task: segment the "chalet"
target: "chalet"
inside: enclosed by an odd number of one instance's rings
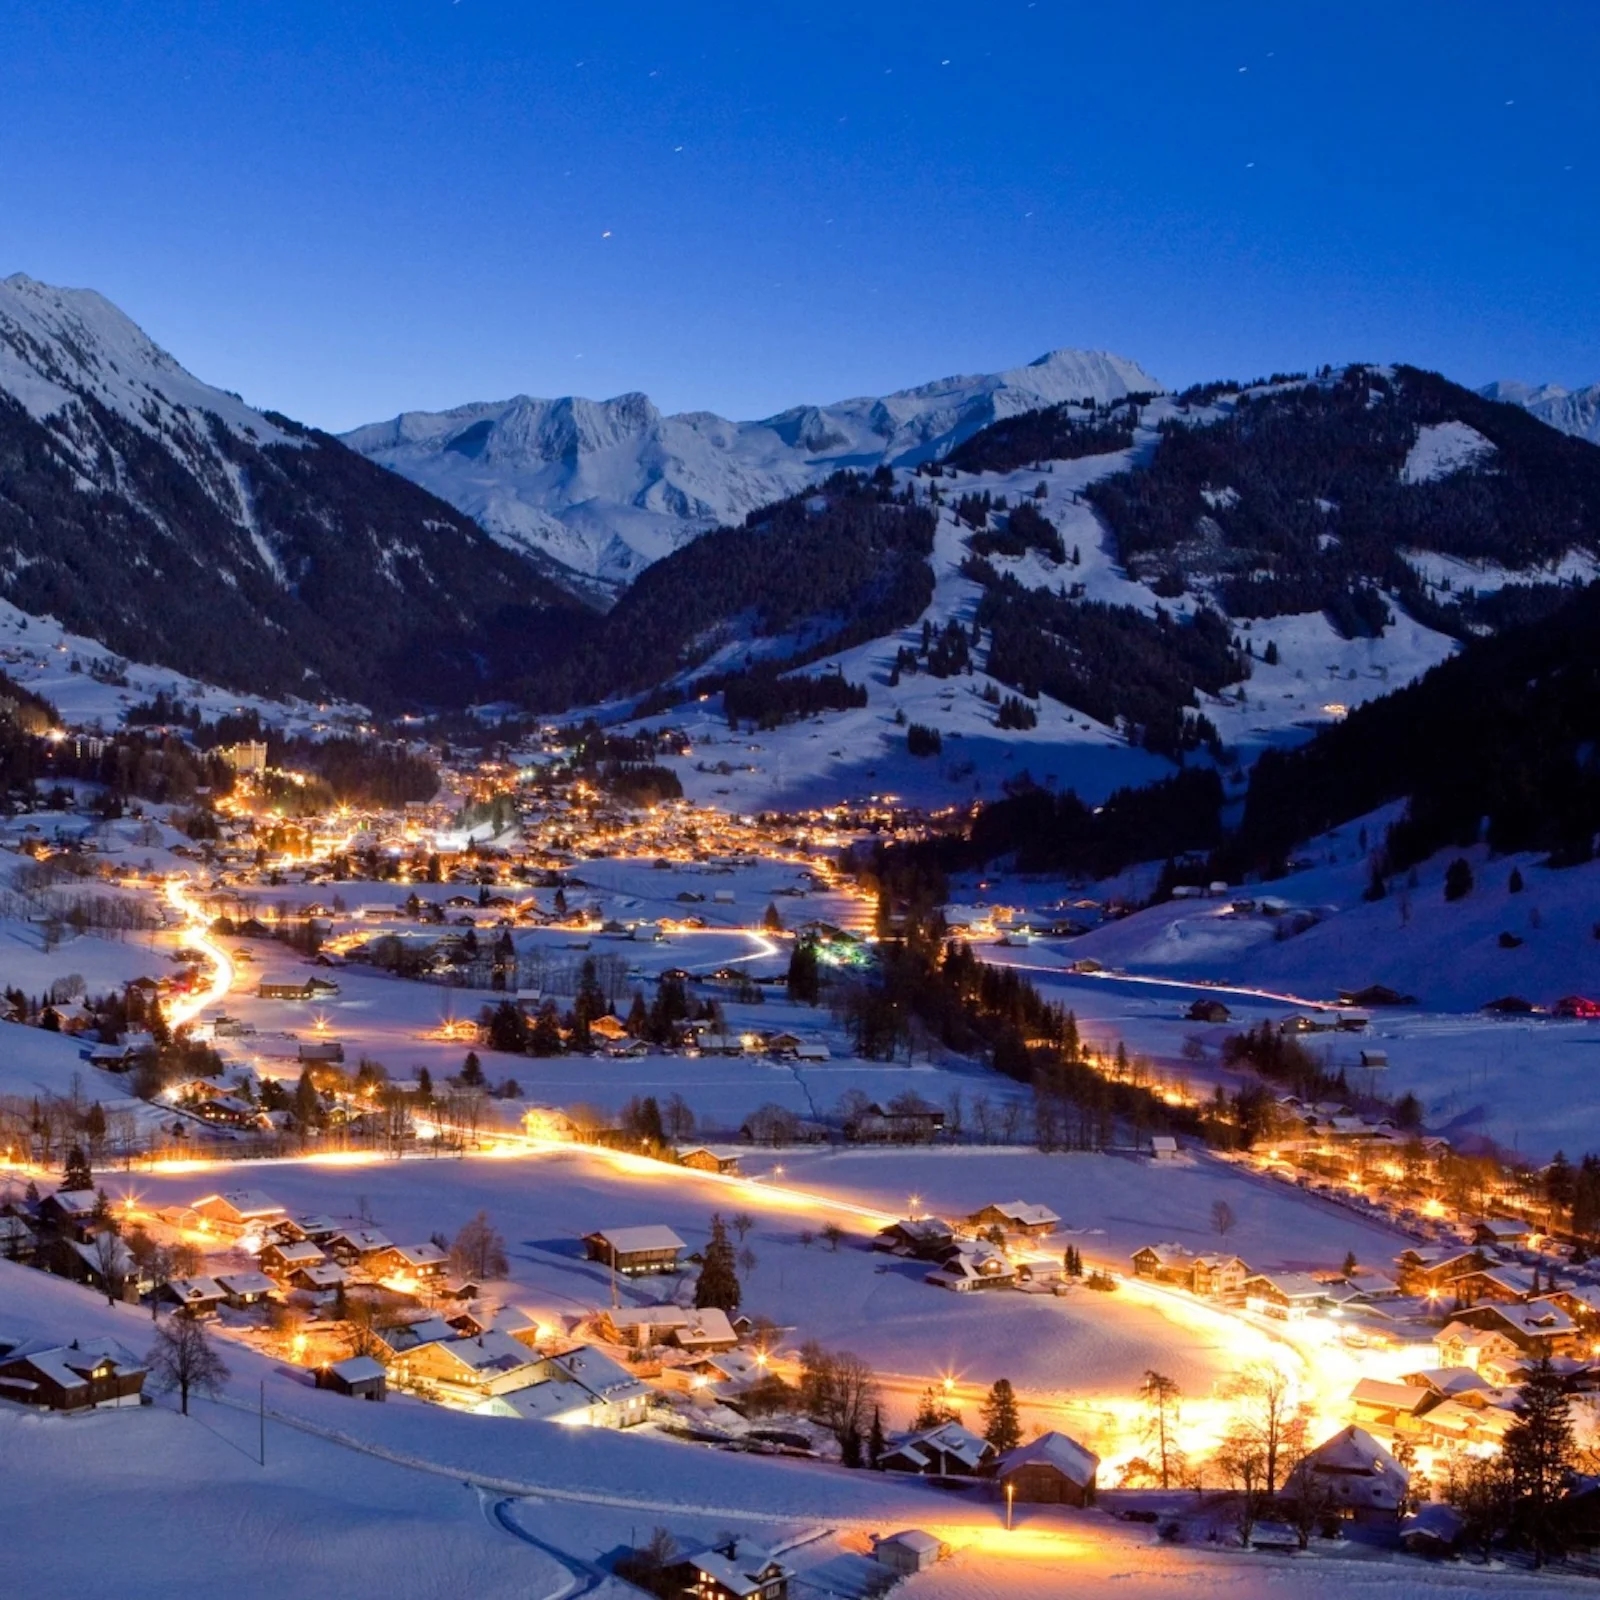
[[[260,1126],[261,1114],[257,1107],[237,1096],[224,1093],[215,1093],[194,1101],[185,1107],[206,1122],[218,1126],[241,1128]]]
[[[0,1259],[22,1262],[30,1261],[34,1256],[37,1244],[37,1232],[27,1219],[19,1215],[0,1213]]]
[[[619,1038],[604,1041],[600,1047],[601,1052],[606,1058],[615,1060],[644,1058],[650,1054],[650,1046],[647,1041],[625,1035]]]
[[[394,1362],[399,1362],[427,1344],[452,1340],[457,1337],[457,1331],[437,1314],[406,1322],[397,1323],[374,1330],[378,1342]]]
[[[252,1230],[262,1230],[275,1226],[287,1216],[286,1209],[259,1191],[242,1190],[205,1196],[191,1205],[199,1231],[213,1231],[227,1237],[236,1237]]]
[[[1060,1217],[1047,1207],[1018,1200],[1012,1202],[992,1203],[969,1215],[966,1220],[969,1227],[983,1232],[998,1227],[1003,1234],[1032,1238],[1041,1238],[1053,1232],[1060,1223]]]
[[[326,1262],[325,1253],[315,1244],[307,1240],[293,1243],[270,1242],[263,1247],[258,1258],[262,1270],[276,1278],[282,1279],[291,1277],[299,1270],[319,1266]]]
[[[955,1242],[954,1230],[950,1224],[937,1217],[924,1217],[897,1221],[881,1229],[874,1239],[874,1248],[914,1259],[940,1260]]]
[[[958,1422],[951,1422],[909,1434],[892,1445],[879,1459],[883,1470],[909,1472],[939,1477],[974,1476],[994,1460],[995,1454],[993,1445]]]
[[[1518,1421],[1517,1412],[1506,1402],[1511,1392],[1502,1390],[1468,1391],[1459,1397],[1440,1402],[1420,1417],[1418,1426],[1423,1438],[1438,1446],[1468,1450],[1476,1454],[1496,1453],[1502,1446],[1507,1433]]]
[[[218,1275],[217,1282],[223,1291],[226,1302],[230,1307],[240,1309],[255,1305],[267,1299],[276,1287],[272,1279],[260,1272],[246,1271]]]
[[[705,1032],[699,1034],[695,1042],[700,1054],[716,1056],[742,1056],[746,1051],[743,1035],[721,1034]]]
[[[1569,1354],[1578,1344],[1578,1329],[1570,1316],[1557,1305],[1545,1300],[1511,1304],[1490,1302],[1455,1312],[1451,1327],[1463,1326],[1500,1334],[1511,1341],[1525,1356],[1557,1356]]]
[[[393,1243],[385,1234],[375,1228],[344,1228],[327,1240],[327,1251],[341,1264],[347,1267],[357,1266],[370,1267],[382,1256],[394,1248]]]
[[[80,1034],[94,1024],[94,1017],[84,1006],[75,1002],[65,1002],[46,1006],[40,1014],[42,1024],[46,1029],[72,1035]]]
[[[1487,1260],[1478,1249],[1430,1252],[1409,1248],[1396,1257],[1399,1286],[1404,1294],[1436,1297],[1447,1292],[1455,1279],[1485,1266]]]
[[[876,1103],[870,1104],[851,1121],[847,1131],[852,1139],[871,1142],[929,1142],[942,1132],[945,1124],[945,1111],[909,1095],[886,1108]]]
[[[407,1381],[421,1380],[459,1398],[484,1398],[514,1391],[538,1381],[540,1364],[525,1345],[505,1334],[491,1330],[469,1339],[429,1340],[396,1357],[395,1366],[397,1375]]]
[[[341,1230],[342,1225],[333,1218],[323,1214],[303,1214],[295,1218],[286,1218],[274,1226],[279,1235],[290,1240],[307,1239],[319,1244],[325,1244]]]
[[[341,1041],[320,1039],[298,1042],[295,1059],[305,1064],[342,1064],[345,1058],[344,1046]]]
[[[1534,1231],[1529,1223],[1520,1219],[1495,1217],[1478,1220],[1473,1229],[1475,1243],[1499,1248],[1519,1249],[1528,1246]]]
[[[345,1270],[335,1262],[323,1260],[315,1264],[297,1268],[289,1275],[289,1283],[293,1288],[313,1294],[322,1294],[335,1292],[347,1282]]]
[[[1231,1013],[1228,1007],[1218,999],[1210,998],[1201,998],[1194,1001],[1188,1009],[1187,1016],[1188,1021],[1210,1024],[1227,1023],[1231,1018]]]
[[[743,1538],[731,1537],[724,1542],[692,1555],[676,1559],[663,1572],[667,1593],[691,1596],[696,1600],[787,1600],[792,1571],[763,1547]]]
[[[368,1356],[356,1356],[317,1369],[315,1375],[316,1387],[351,1397],[380,1402],[386,1400],[387,1380],[385,1368],[375,1358]]]
[[[147,1371],[131,1353],[111,1339],[100,1339],[60,1346],[40,1339],[14,1345],[0,1357],[0,1398],[48,1410],[66,1412],[139,1406]]]
[[[99,1204],[97,1193],[93,1189],[83,1190],[59,1190],[41,1200],[38,1207],[38,1218],[42,1228],[66,1238],[88,1239],[96,1229],[95,1213]]]
[[[684,1322],[672,1328],[668,1334],[669,1341],[689,1353],[713,1353],[731,1350],[737,1346],[739,1337],[733,1328],[725,1311],[713,1307],[697,1309],[687,1313]]]
[[[1329,1303],[1328,1286],[1308,1274],[1296,1273],[1267,1274],[1259,1273],[1247,1277],[1242,1285],[1246,1308],[1254,1312],[1287,1320],[1297,1320]]]
[[[1437,1403],[1439,1398],[1428,1388],[1364,1377],[1356,1384],[1351,1397],[1356,1422],[1362,1426],[1379,1428],[1392,1434],[1415,1431],[1415,1424],[1419,1414]]]
[[[589,1259],[602,1262],[614,1270],[630,1276],[654,1273],[675,1272],[679,1271],[679,1257],[687,1246],[670,1228],[660,1225],[645,1225],[596,1231],[586,1236],[584,1242]]]
[[[290,980],[262,978],[259,983],[257,992],[258,998],[265,1000],[305,1001],[312,998],[313,991],[309,980]]]
[[[448,1266],[448,1254],[437,1245],[428,1242],[408,1245],[390,1245],[376,1252],[363,1262],[371,1271],[383,1276],[429,1282],[442,1278]]]
[[[1410,1554],[1431,1559],[1441,1559],[1453,1556],[1460,1547],[1466,1524],[1461,1512],[1445,1502],[1431,1501],[1421,1505],[1402,1521],[1399,1536],[1402,1547]]]
[[[57,1255],[53,1263],[53,1269],[110,1296],[117,1295],[127,1300],[136,1300],[151,1287],[150,1281],[135,1259],[127,1244],[113,1234],[101,1233],[93,1242],[67,1241],[64,1247],[65,1253]],[[112,1252],[109,1261],[102,1256],[107,1248]]]
[[[958,1292],[1014,1288],[1017,1280],[1017,1270],[1003,1251],[986,1242],[963,1240],[952,1244],[940,1255],[938,1267],[926,1277],[925,1282]]]
[[[1238,1256],[1196,1255],[1175,1243],[1143,1247],[1132,1256],[1131,1260],[1134,1276],[1175,1285],[1193,1294],[1211,1297],[1238,1294],[1243,1288],[1250,1271]]]
[[[587,1426],[623,1429],[645,1421],[652,1389],[600,1350],[586,1346],[541,1360],[533,1383],[487,1399],[476,1408],[486,1414],[560,1423],[569,1426]]]
[[[1516,1363],[1522,1358],[1524,1351],[1504,1330],[1477,1327],[1453,1320],[1436,1337],[1434,1346],[1441,1366],[1455,1368],[1464,1367],[1483,1374]]]
[[[191,1317],[200,1318],[214,1315],[226,1298],[226,1291],[214,1278],[201,1277],[171,1279],[165,1286],[163,1297],[175,1303],[181,1311]]]
[[[1032,1442],[1002,1454],[993,1465],[993,1477],[1010,1498],[1029,1504],[1061,1504],[1081,1507],[1095,1503],[1099,1457],[1067,1436],[1051,1430]]]
[[[1309,1473],[1338,1512],[1359,1522],[1388,1522],[1397,1521],[1405,1506],[1410,1476],[1389,1451],[1362,1427],[1351,1425],[1313,1449],[1304,1458],[1300,1469]]]
[[[900,1576],[909,1576],[930,1569],[941,1558],[943,1546],[940,1540],[922,1530],[911,1529],[878,1539],[874,1542],[873,1557],[880,1564]]]
[[[679,1146],[675,1152],[679,1164],[698,1170],[723,1174],[738,1174],[741,1152],[725,1147],[700,1146]]]
[[[803,1042],[799,1035],[785,1031],[764,1033],[761,1037],[762,1050],[767,1054],[778,1057],[793,1057]]]

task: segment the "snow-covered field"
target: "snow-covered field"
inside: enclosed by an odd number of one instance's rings
[[[171,1403],[76,1418],[35,1417],[0,1403],[0,1462],[13,1524],[4,1566],[8,1587],[35,1600],[115,1594],[119,1600],[166,1600],[179,1573],[185,1588],[216,1588],[240,1599],[382,1593],[400,1600],[443,1600],[464,1594],[542,1600],[596,1591],[611,1598],[633,1593],[595,1567],[598,1559],[664,1525],[684,1544],[731,1529],[779,1548],[814,1592],[868,1533],[923,1526],[953,1546],[951,1559],[907,1584],[911,1600],[994,1600],[1003,1596],[1144,1596],[1161,1600],[1225,1591],[1235,1600],[1288,1600],[1333,1594],[1400,1600],[1491,1594],[1511,1600],[1588,1591],[1569,1579],[1381,1557],[1357,1544],[1321,1545],[1303,1559],[1159,1544],[1152,1529],[1117,1522],[1107,1513],[1018,1508],[1015,1532],[1005,1534],[1000,1509],[982,1489],[952,1495],[911,1482],[801,1462],[766,1460],[584,1429],[465,1416],[401,1400],[368,1406],[305,1388],[289,1371],[240,1348],[228,1349],[232,1375],[221,1401],[197,1400],[191,1419],[178,1418]],[[149,1318],[48,1277],[0,1261],[0,1322],[16,1336],[113,1337],[137,1353],[149,1343]],[[258,1465],[258,1393],[267,1407],[265,1466]]]

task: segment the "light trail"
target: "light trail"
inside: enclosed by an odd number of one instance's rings
[[[167,900],[185,919],[184,938],[186,943],[202,951],[211,961],[213,970],[209,984],[203,992],[171,1001],[166,1011],[166,1020],[175,1030],[193,1021],[207,1008],[222,1003],[231,991],[235,976],[235,967],[230,955],[211,935],[201,910],[190,897],[184,880],[174,879],[167,884]]]

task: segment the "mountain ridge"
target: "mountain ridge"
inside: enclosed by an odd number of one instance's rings
[[[509,548],[554,559],[586,580],[614,590],[625,586],[650,564],[697,536],[807,487],[841,467],[911,466],[933,459],[995,420],[1046,405],[1090,399],[1100,404],[1162,388],[1139,364],[1108,352],[1062,349],[998,373],[945,377],[883,396],[859,396],[822,405],[800,404],[755,421],[737,422],[703,410],[665,414],[643,393],[630,392],[600,401],[577,396],[473,402],[441,412],[405,412],[340,436],[352,449],[418,483],[473,517]]]
[[[316,431],[251,406],[191,375],[110,302],[93,290],[59,290],[18,273],[0,281],[0,595],[32,615],[47,616],[119,653],[237,690],[392,704],[405,697],[457,699],[480,692],[485,629],[497,612],[571,604],[530,566],[496,545],[469,517]]]

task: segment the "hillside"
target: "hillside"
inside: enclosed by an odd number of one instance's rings
[[[1541,425],[1522,409],[1493,402],[1420,369],[1354,366],[1313,381],[1274,384],[1238,395],[1219,418],[1167,418],[1151,459],[1091,487],[1088,494],[1112,528],[1123,563],[1163,593],[1203,592],[1234,619],[1324,611],[1346,636],[1373,635],[1386,627],[1394,599],[1430,625],[1464,636],[1551,609],[1573,557],[1589,576],[1600,541],[1600,450]]]
[[[819,481],[841,467],[909,466],[935,459],[988,424],[1038,408],[1089,399],[1102,403],[1162,387],[1135,363],[1107,353],[1058,349],[1021,368],[988,375],[951,377],[885,396],[797,406],[757,422],[733,422],[705,411],[664,416],[647,396],[635,393],[600,402],[576,397],[477,403],[438,413],[408,412],[343,436],[353,449],[427,488],[477,520],[510,549],[555,560],[580,577],[614,589],[696,536]]]
[[[503,610],[571,603],[455,510],[320,433],[259,412],[188,374],[108,301],[90,291],[54,289],[17,274],[0,284],[0,598],[35,616],[48,616],[113,651],[243,692],[359,700],[375,706],[460,700],[483,690],[485,624]]]

